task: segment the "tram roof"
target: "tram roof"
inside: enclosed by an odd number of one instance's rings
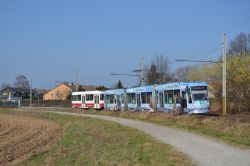
[[[125,91],[128,93],[132,93],[147,92],[152,92],[153,86],[151,85],[149,86],[145,86],[139,87],[129,88]]]
[[[200,86],[205,86],[209,85],[205,82],[172,82],[174,83],[169,83],[158,85],[157,86],[157,90],[170,89],[183,89],[187,87]]]
[[[72,95],[77,95],[90,94],[103,94],[103,92],[101,91],[96,90],[94,91],[85,91],[73,92]]]
[[[116,89],[112,90],[106,90],[105,89],[104,94],[108,94],[106,95],[111,94],[120,94],[124,93],[124,89]]]

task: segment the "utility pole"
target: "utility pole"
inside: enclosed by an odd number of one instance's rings
[[[142,56],[140,63],[140,69],[133,70],[131,71],[137,73],[135,74],[118,73],[111,73],[111,75],[122,76],[128,76],[139,77],[140,81],[139,86],[143,86],[145,85],[144,82],[144,63],[143,58]]]
[[[222,42],[223,48],[223,55],[222,62],[216,61],[200,61],[196,60],[180,59],[175,59],[175,61],[184,62],[200,62],[217,63],[222,63],[223,67],[222,76],[222,91],[223,89],[222,96],[222,111],[223,115],[226,115],[227,114],[226,105],[226,47],[227,41],[226,34],[224,34],[223,39],[223,44]]]
[[[30,80],[30,107],[32,107],[32,77]]]
[[[37,107],[39,107],[39,89],[37,93],[37,98],[38,102]]]
[[[144,65],[143,56],[141,59],[141,86],[144,86]]]
[[[152,103],[153,111],[156,112],[157,112],[157,96],[156,89],[157,85],[155,84],[153,85],[152,98]]]
[[[222,98],[223,102],[222,100],[223,115],[226,115],[227,111],[226,110],[226,34],[224,34],[223,41],[223,100]]]
[[[79,75],[79,69],[77,67],[76,78],[76,83],[75,88],[76,88],[75,90],[77,93],[78,89],[78,81],[79,77],[78,79]]]

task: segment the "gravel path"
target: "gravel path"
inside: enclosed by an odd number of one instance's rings
[[[250,149],[241,149],[227,145],[223,143],[201,136],[193,134],[180,130],[157,125],[151,123],[133,120],[116,117],[109,116],[95,115],[84,114],[64,112],[55,112],[59,114],[89,117],[105,120],[116,122],[121,124],[127,126],[140,130],[148,134],[161,141],[174,147],[178,150],[186,154],[192,158],[198,165],[205,166],[250,166]]]

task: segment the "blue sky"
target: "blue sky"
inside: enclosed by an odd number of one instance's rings
[[[227,33],[228,42],[241,32],[250,32],[250,13],[249,9],[250,5],[250,1],[246,0],[165,0],[89,0],[73,1],[53,0],[44,0],[40,1],[36,0],[1,0],[0,6],[0,85],[4,82],[12,84],[18,74],[22,74],[32,78],[34,87],[41,88],[51,88],[56,85],[55,81],[75,81],[77,68],[79,71],[79,80],[81,84],[104,85],[109,87],[120,79],[125,86],[131,86],[136,83],[136,79],[132,77],[118,76],[111,76],[110,73],[127,73],[139,67],[140,58],[143,57],[146,64],[150,63],[151,58],[157,54],[162,53],[168,57],[171,63],[171,67],[172,71],[178,67],[188,65],[184,63],[173,63],[175,58],[191,58],[197,53],[220,47],[223,37],[223,33]],[[210,54],[197,57],[200,60],[216,60],[222,52],[218,51]]]

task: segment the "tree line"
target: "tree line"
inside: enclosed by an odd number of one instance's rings
[[[14,87],[19,88],[29,89],[30,87],[30,83],[27,78],[26,76],[22,75],[18,75],[15,79],[14,83],[13,84]],[[8,87],[11,87],[11,84],[5,82],[3,83],[2,84],[1,88],[4,89]]]
[[[250,77],[250,33],[241,33],[229,42],[229,47],[227,53],[227,99],[228,97],[227,103],[229,111],[233,112],[250,110]],[[208,82],[210,91],[214,96],[216,98],[220,99],[222,96],[222,63],[211,63],[199,65],[181,67],[176,69],[173,73],[169,70],[169,62],[167,56],[159,55],[155,56],[151,62],[150,67],[146,67],[145,71],[146,84],[148,85],[178,81],[203,81]],[[218,62],[222,62],[222,57],[218,58]]]

